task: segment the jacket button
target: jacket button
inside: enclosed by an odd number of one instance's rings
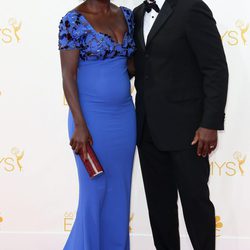
[[[145,54],[145,58],[149,58],[149,54]]]
[[[147,75],[145,75],[145,79],[149,79],[149,76]]]

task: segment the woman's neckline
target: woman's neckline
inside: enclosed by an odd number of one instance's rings
[[[110,35],[100,31],[97,31],[88,20],[83,13],[75,9],[71,10],[72,13],[72,11],[78,14],[82,17],[84,18],[84,19],[92,30],[96,33],[99,34],[109,37],[112,42],[121,46],[123,45],[126,37],[130,29],[128,21],[125,13],[123,9],[124,9],[124,6],[120,6],[117,8],[121,9],[122,14],[126,22],[127,26],[127,30],[128,31],[124,32],[122,42],[117,41]]]

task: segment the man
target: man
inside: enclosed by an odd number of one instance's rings
[[[199,0],[159,0],[152,2],[148,0],[134,9],[135,25],[135,40],[137,47],[135,58],[136,74],[135,84],[137,91],[136,102],[138,134],[138,147],[150,218],[154,241],[157,250],[180,250],[178,226],[177,193],[179,191],[186,225],[194,250],[215,250],[215,216],[214,207],[209,198],[209,190],[207,184],[209,177],[209,165],[208,156],[217,147],[217,130],[224,130],[224,112],[227,94],[228,76],[228,69],[220,36],[214,19],[210,10],[204,2]]]

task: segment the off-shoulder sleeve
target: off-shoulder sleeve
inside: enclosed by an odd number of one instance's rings
[[[124,11],[125,16],[128,24],[129,32],[129,33],[133,35],[134,29],[134,16],[133,11],[126,7],[122,7]]]
[[[80,48],[79,33],[79,27],[80,23],[77,19],[77,16],[72,13],[67,13],[60,21],[59,27],[58,42],[58,46],[59,50],[63,50],[78,49]]]
[[[130,20],[131,30],[131,34],[134,35],[134,28],[135,26],[134,15],[133,11],[130,11]]]

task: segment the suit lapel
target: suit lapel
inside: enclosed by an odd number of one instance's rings
[[[144,22],[145,6],[143,3],[140,7],[140,9],[138,11],[138,38],[140,45],[144,51],[145,48],[145,43],[143,31]]]
[[[148,35],[147,41],[147,45],[148,45],[160,29],[162,25],[166,22],[169,17],[170,17],[174,10],[174,1],[172,0],[168,0],[167,2],[166,0],[162,7],[151,29]]]

